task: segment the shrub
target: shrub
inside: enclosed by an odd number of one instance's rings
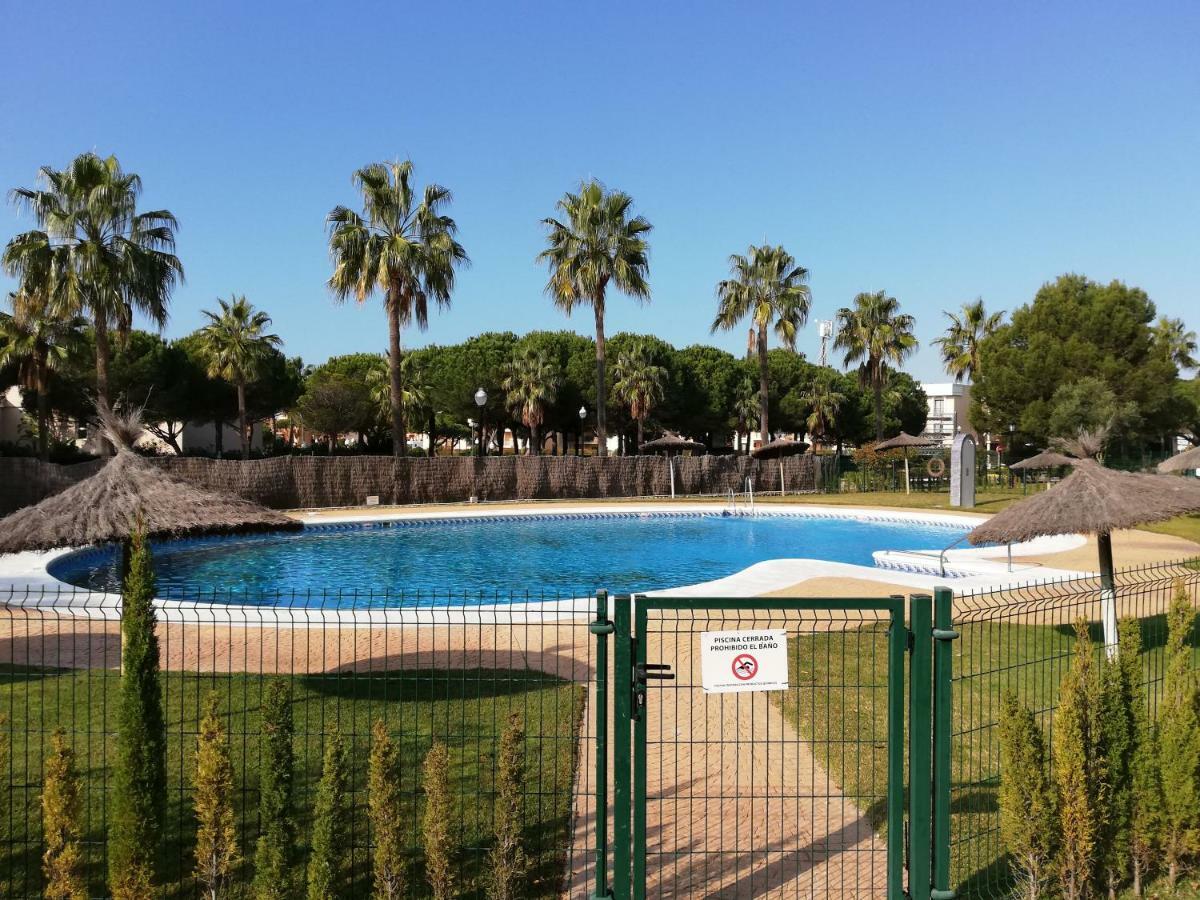
[[[1075,625],[1077,638],[1073,664],[1061,684],[1059,705],[1055,714],[1053,737],[1054,778],[1057,789],[1060,840],[1058,858],[1060,885],[1066,900],[1076,900],[1088,896],[1095,874],[1101,798],[1100,767],[1096,756],[1099,738],[1096,680],[1093,671],[1093,652],[1085,621]]]
[[[397,900],[405,895],[407,886],[404,846],[402,837],[398,750],[382,719],[374,723],[368,773],[368,812],[374,839],[372,861],[374,900]]]
[[[1099,780],[1102,790],[1101,800],[1104,812],[1099,834],[1098,856],[1109,896],[1115,898],[1117,890],[1126,879],[1130,871],[1132,834],[1131,829],[1133,767],[1137,736],[1136,705],[1140,680],[1140,625],[1136,619],[1123,619],[1118,627],[1118,652],[1105,660],[1101,675],[1099,714],[1101,752],[1097,755],[1103,767]]]
[[[159,650],[152,602],[155,590],[151,553],[143,529],[135,529],[124,549],[126,574],[123,581],[122,636],[122,669],[116,715],[117,739],[112,783],[111,822],[109,849],[109,881],[114,900],[148,900],[153,896],[156,877],[156,850],[163,823],[163,804],[166,794],[165,748],[166,741],[159,673]]]
[[[256,848],[253,893],[256,900],[290,900],[296,896],[298,884],[296,865],[296,826],[293,813],[293,799],[295,775],[294,728],[288,683],[280,677],[270,681],[264,701],[262,726],[264,742],[260,776],[260,836]]]
[[[1141,677],[1139,656],[1141,648],[1140,628],[1136,620],[1123,620],[1120,626],[1119,642],[1122,664],[1130,667],[1130,696],[1134,725],[1134,742],[1131,750],[1129,812],[1129,855],[1135,896],[1141,897],[1146,875],[1155,857],[1161,825],[1163,800],[1160,779],[1157,744]]]
[[[195,784],[194,808],[198,824],[195,849],[196,863],[195,874],[208,900],[217,900],[226,896],[238,857],[235,815],[233,804],[234,780],[228,740],[218,709],[218,697],[211,692],[206,698],[197,739],[194,780]]]
[[[523,807],[522,786],[524,782],[524,732],[521,717],[515,712],[510,718],[501,740],[496,781],[496,799],[494,813],[494,843],[489,858],[489,876],[488,897],[492,900],[521,900],[525,895],[524,886],[528,868],[528,860],[523,841]]]
[[[431,889],[433,900],[451,900],[455,895],[454,859],[456,848],[456,837],[453,823],[454,811],[449,781],[449,754],[446,745],[435,741],[425,758],[422,771],[425,805],[422,821],[422,834],[426,879]]]
[[[1001,781],[999,793],[1000,821],[1003,844],[1011,855],[1021,896],[1027,900],[1037,900],[1045,894],[1056,847],[1057,824],[1054,793],[1048,772],[1045,745],[1042,733],[1032,713],[1009,691],[1002,699],[999,727],[1001,755]]]
[[[49,900],[87,900],[88,895],[82,874],[82,859],[80,847],[81,789],[73,750],[68,746],[63,729],[58,727],[51,736],[51,751],[45,765],[42,810],[44,840],[43,869],[46,884],[44,896]]]
[[[308,867],[307,900],[333,900],[343,893],[345,878],[345,849],[349,844],[350,788],[349,757],[345,742],[335,725],[325,745],[322,774],[315,802],[311,854]]]
[[[1173,888],[1182,865],[1200,844],[1200,784],[1197,779],[1200,768],[1200,721],[1197,714],[1196,677],[1192,667],[1190,637],[1195,614],[1183,583],[1179,581],[1168,616],[1167,666],[1163,686],[1162,702],[1158,726],[1160,773],[1163,795],[1161,845],[1166,864],[1169,884]]]

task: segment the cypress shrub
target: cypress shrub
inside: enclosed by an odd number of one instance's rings
[[[349,845],[350,787],[350,762],[345,742],[335,725],[325,746],[322,774],[315,802],[307,887],[308,900],[334,900],[344,894],[346,849]]]
[[[283,678],[274,678],[269,684],[264,701],[262,718],[263,750],[260,768],[260,836],[256,846],[253,896],[258,900],[292,900],[297,894],[296,850],[297,834],[293,808],[295,772],[294,744],[294,729],[289,686]]]
[[[159,674],[159,648],[155,628],[156,620],[152,602],[155,590],[151,553],[143,529],[134,530],[126,547],[122,602],[122,671],[116,715],[117,734],[111,798],[109,857],[109,884],[114,900],[150,900],[154,893],[158,843],[162,830],[166,792],[165,750],[166,738]]]
[[[399,752],[382,719],[376,721],[373,727],[368,773],[368,809],[373,838],[372,867],[374,900],[398,900],[405,895],[407,888],[406,866],[401,822],[402,814],[399,775]]]
[[[1000,820],[1003,845],[1011,856],[1020,897],[1030,900],[1037,900],[1046,894],[1056,848],[1057,822],[1054,792],[1049,776],[1043,734],[1030,710],[1011,692],[1006,692],[1002,699],[999,726],[1001,757],[1001,780],[999,792]]]
[[[82,857],[80,848],[81,788],[75,764],[75,754],[67,742],[61,726],[51,736],[51,751],[45,765],[42,807],[44,841],[43,872],[46,883],[44,896],[49,900],[87,900],[88,895],[82,873]]]
[[[234,781],[228,738],[218,711],[218,696],[211,692],[206,698],[196,746],[194,779],[195,787],[194,808],[198,824],[195,851],[196,860],[195,875],[207,900],[217,900],[227,897],[238,856],[235,814],[233,805]]]
[[[1099,741],[1097,694],[1092,647],[1085,622],[1079,621],[1075,627],[1077,638],[1073,662],[1060,687],[1060,697],[1054,723],[1053,742],[1054,778],[1057,789],[1060,836],[1058,866],[1061,889],[1066,900],[1079,900],[1088,896],[1096,873],[1098,832],[1101,819],[1099,807],[1101,801],[1100,764],[1096,757]]]
[[[1167,663],[1158,728],[1159,756],[1163,799],[1161,845],[1170,886],[1174,888],[1181,868],[1200,843],[1200,722],[1198,718],[1196,680],[1191,658],[1190,639],[1195,613],[1181,580],[1176,585],[1175,595],[1168,615]]]
[[[1099,713],[1102,771],[1100,779],[1103,815],[1099,835],[1098,852],[1104,883],[1111,900],[1115,900],[1118,888],[1125,882],[1130,872],[1132,831],[1133,768],[1137,737],[1136,693],[1140,680],[1140,625],[1136,619],[1124,619],[1118,625],[1118,653],[1107,658],[1102,668]]]
[[[526,895],[525,885],[528,869],[528,858],[524,847],[523,828],[524,817],[522,790],[525,772],[524,757],[524,732],[521,717],[514,712],[510,718],[501,740],[496,783],[496,799],[494,813],[494,843],[489,858],[489,877],[488,894],[489,900],[519,900]]]
[[[1119,642],[1122,664],[1130,666],[1131,701],[1134,725],[1134,744],[1131,752],[1129,812],[1129,850],[1133,892],[1136,897],[1142,897],[1144,883],[1158,851],[1158,838],[1161,831],[1163,801],[1156,736],[1141,678],[1140,661],[1141,640],[1140,629],[1136,620],[1124,620],[1120,625]]]
[[[451,900],[455,895],[454,859],[456,850],[456,836],[453,822],[454,810],[449,780],[449,754],[446,745],[436,741],[425,757],[422,775],[425,803],[422,821],[422,838],[426,878],[431,889],[433,900]]]

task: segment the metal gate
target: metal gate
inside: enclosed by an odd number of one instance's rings
[[[746,599],[675,597],[616,597],[613,618],[600,629],[614,635],[613,839],[611,892],[606,883],[605,799],[598,798],[598,895],[633,900],[649,897],[763,898],[776,897],[949,898],[949,835],[950,591],[938,591],[936,629],[929,595],[864,599]],[[702,689],[700,646],[703,633],[749,631],[786,632],[788,690],[708,694]]]

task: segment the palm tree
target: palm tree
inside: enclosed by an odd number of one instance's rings
[[[631,417],[637,422],[637,446],[642,446],[644,434],[644,423],[654,406],[663,400],[667,373],[664,367],[654,364],[648,346],[639,340],[626,352],[619,355],[614,371],[613,393],[618,401],[629,406]]]
[[[607,288],[611,285],[637,300],[649,300],[647,235],[653,227],[643,216],[631,216],[633,202],[631,196],[619,191],[607,191],[600,182],[593,180],[582,184],[578,194],[566,193],[556,206],[566,221],[552,217],[542,220],[549,230],[547,238],[548,247],[536,259],[549,265],[550,275],[546,290],[556,305],[569,314],[579,305],[591,305],[594,314],[596,337],[596,432],[599,455],[607,456],[605,344],[604,320]]]
[[[1193,355],[1197,350],[1197,337],[1195,332],[1187,330],[1185,323],[1181,319],[1160,316],[1153,328],[1153,340],[1160,353],[1180,369],[1192,369],[1200,365]]]
[[[220,312],[202,311],[209,321],[199,332],[201,352],[207,361],[207,374],[213,378],[221,378],[236,385],[242,460],[248,459],[250,450],[246,406],[246,386],[258,378],[263,363],[274,349],[282,344],[278,335],[263,333],[272,320],[265,312],[256,309],[243,297],[234,295],[229,302],[219,299]]]
[[[862,384],[871,388],[874,395],[874,411],[877,442],[883,440],[883,393],[890,376],[889,365],[899,365],[919,345],[913,333],[915,321],[911,315],[899,313],[899,300],[880,291],[872,293],[860,293],[854,299],[854,308],[841,308],[837,315],[837,330],[834,346],[845,351],[845,366],[859,362],[859,377]]]
[[[546,408],[555,401],[560,380],[559,369],[543,354],[530,347],[505,365],[505,377],[500,385],[506,393],[506,405],[530,431],[529,454],[541,455],[540,428],[544,421]]]
[[[812,439],[812,451],[816,453],[818,440],[826,438],[835,428],[837,415],[846,398],[844,394],[836,390],[836,373],[828,369],[822,369],[817,374],[809,388],[802,394],[801,401],[811,409],[806,421],[806,427]]]
[[[996,332],[1003,322],[1004,312],[987,313],[982,297],[964,305],[959,313],[945,312],[951,323],[942,337],[935,339],[934,343],[940,346],[944,364],[948,373],[952,374],[956,381],[975,381],[980,371],[979,347],[982,341]]]
[[[377,288],[383,295],[389,330],[389,362],[391,381],[391,418],[394,454],[399,457],[406,452],[407,434],[402,401],[401,354],[401,328],[415,322],[420,330],[427,328],[429,300],[443,307],[449,305],[457,267],[468,263],[467,253],[454,237],[458,229],[454,220],[440,211],[452,201],[450,190],[437,184],[427,184],[419,202],[412,182],[413,164],[409,160],[387,164],[375,163],[355,171],[353,181],[363,198],[363,214],[338,205],[328,215],[330,253],[335,267],[328,285],[340,302],[353,297],[362,304]]]
[[[434,453],[434,435],[432,425],[432,387],[428,382],[424,370],[419,366],[417,358],[411,353],[404,353],[401,358],[400,368],[401,380],[401,406],[407,422],[410,415],[427,415],[430,419],[428,456],[432,457]],[[366,383],[381,420],[391,419],[391,374],[385,353],[379,357],[380,366],[369,369],[366,378]]]
[[[138,213],[136,207],[142,184],[138,175],[124,172],[115,156],[104,159],[92,153],[83,153],[61,171],[43,166],[39,173],[45,189],[16,188],[10,193],[14,203],[32,213],[40,229],[17,235],[6,245],[2,258],[3,270],[24,280],[31,273],[44,273],[50,312],[61,317],[88,316],[95,331],[98,406],[111,406],[109,392],[110,328],[122,334],[131,329],[134,311],[143,313],[159,328],[165,324],[171,291],[183,278],[183,267],[174,253],[177,220],[167,209]]]
[[[39,459],[46,463],[49,458],[49,432],[48,381],[50,373],[64,367],[83,347],[82,330],[87,322],[79,317],[61,318],[48,312],[43,297],[22,292],[10,295],[14,311],[12,315],[0,313],[0,368],[15,364],[23,387],[35,391]]]
[[[761,405],[760,396],[751,379],[747,378],[742,383],[735,399],[733,412],[736,419],[739,443],[744,433],[746,441],[746,453],[750,452],[750,432],[753,424],[759,417]]]
[[[756,331],[756,344],[759,367],[759,427],[763,442],[769,441],[768,402],[769,398],[767,340],[768,330],[774,322],[774,331],[788,348],[794,349],[797,331],[806,323],[811,303],[811,293],[806,283],[808,274],[782,246],[750,246],[747,255],[733,254],[729,259],[732,278],[719,282],[717,287],[718,311],[711,328],[712,332],[731,329],[747,315]]]

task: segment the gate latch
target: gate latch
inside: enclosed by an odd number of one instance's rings
[[[637,663],[634,667],[634,704],[633,717],[640,720],[641,710],[645,707],[647,683],[649,679],[664,680],[674,680],[676,676],[670,671],[671,666],[667,664],[651,663]]]

